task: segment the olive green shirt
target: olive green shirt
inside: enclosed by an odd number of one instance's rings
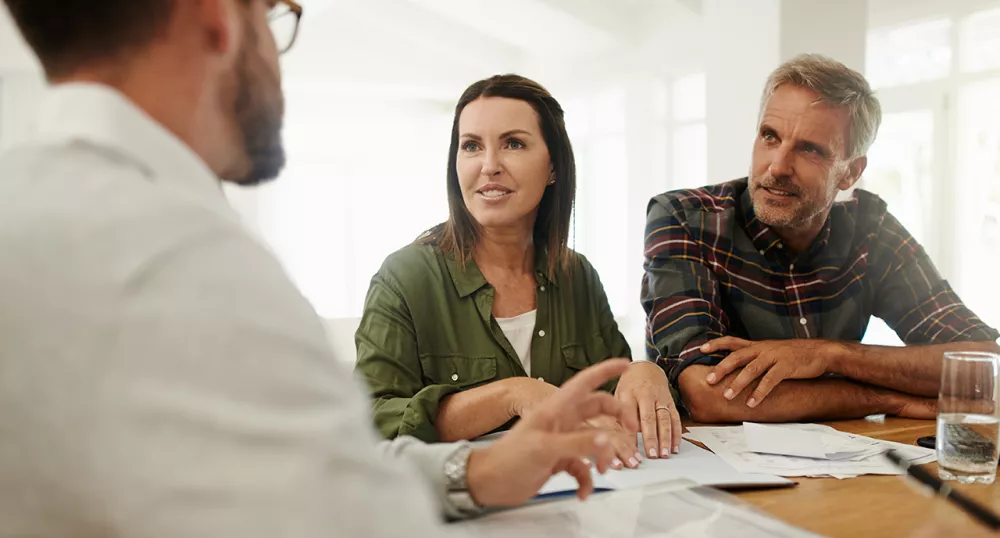
[[[431,443],[439,440],[434,422],[442,399],[451,394],[508,378],[527,375],[519,358],[492,315],[494,290],[472,260],[463,269],[454,259],[430,245],[411,245],[389,256],[371,282],[361,323],[356,335],[358,353],[356,371],[371,389],[376,426],[386,438],[409,435]],[[545,256],[537,255],[536,273],[537,318],[531,349],[531,375],[558,386],[585,367],[612,357],[631,357],[629,346],[617,326],[597,273],[583,255],[575,254],[571,272],[549,281],[545,272]],[[614,381],[604,388],[614,390]]]

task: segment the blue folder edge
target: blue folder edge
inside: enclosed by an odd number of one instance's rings
[[[537,495],[532,500],[543,500],[556,499],[566,497],[576,496],[576,490],[568,490],[566,491],[561,491],[553,492]],[[592,493],[598,493],[614,491],[613,489],[607,488],[595,487]]]

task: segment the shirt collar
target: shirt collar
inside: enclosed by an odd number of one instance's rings
[[[466,298],[489,284],[473,259],[469,259],[466,263],[464,268],[460,265],[453,254],[445,254],[446,264],[460,297]],[[557,286],[557,280],[550,280],[547,275],[547,257],[543,248],[537,248],[535,262],[535,275],[537,284]]]
[[[69,143],[84,143],[94,145],[110,151],[137,167],[147,179],[169,181],[172,187],[179,188],[196,197],[222,203],[229,207],[222,190],[220,181],[201,158],[189,147],[121,93],[107,86],[90,83],[68,83],[49,87],[42,101],[35,127],[34,139],[39,142],[52,144]]]
[[[761,222],[755,215],[748,185],[740,197],[740,209],[746,231],[755,247],[762,255],[773,249],[784,250],[783,240],[769,227]],[[819,233],[810,246],[804,258],[810,259],[823,252],[829,243],[833,213],[836,208],[835,204]]]

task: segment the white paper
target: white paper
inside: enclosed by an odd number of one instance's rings
[[[524,538],[712,538],[734,536],[745,538],[809,538],[817,535],[791,526],[727,496],[718,494],[706,495],[704,490],[692,489],[687,481],[677,486],[672,482],[660,486],[607,493],[591,497],[586,502],[568,501],[535,504],[453,524],[464,535],[485,538],[517,537]]]
[[[803,457],[817,459],[858,461],[882,452],[879,448],[835,433],[788,427],[781,425],[768,425],[746,422],[743,427],[748,449],[757,453]]]
[[[772,474],[742,473],[718,456],[686,441],[682,441],[679,453],[665,459],[644,459],[638,469],[610,470],[602,476],[592,469],[592,477],[596,488],[616,490],[642,487],[680,479],[687,479],[700,486],[730,487],[735,488],[757,486],[773,487],[790,486],[793,482]],[[567,473],[559,473],[551,478],[540,490],[540,495],[562,492],[575,491],[578,487],[577,481]],[[640,442],[639,452],[644,452]]]
[[[834,460],[755,453],[748,446],[743,426],[721,427],[691,427],[686,437],[703,443],[720,457],[741,472],[772,474],[783,476],[828,476],[844,478],[867,474],[899,475],[904,473],[880,454],[891,448],[899,448],[900,444],[882,441],[854,434],[840,432],[829,426],[814,424],[783,424],[782,427],[840,436],[854,442],[870,446],[868,455],[859,459]],[[926,463],[934,460],[933,450],[903,445],[906,450],[905,454],[917,463]]]

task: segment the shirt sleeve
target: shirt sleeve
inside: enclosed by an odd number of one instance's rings
[[[646,336],[648,356],[664,366],[671,381],[675,386],[682,370],[693,364],[715,365],[725,356],[720,353],[705,355],[699,349],[705,342],[727,335],[729,321],[721,306],[719,286],[700,243],[691,236],[677,210],[654,199],[648,207],[645,246],[644,276],[642,283],[642,302],[647,315]]]
[[[924,250],[895,217],[887,213],[875,241],[880,256],[874,268],[877,281],[873,314],[884,320],[905,344],[939,344],[964,341],[995,341],[1000,335],[971,311],[940,275]]]
[[[413,437],[403,436],[390,441],[381,441],[378,446],[378,451],[381,456],[390,460],[406,459],[414,464],[427,483],[431,485],[442,505],[442,510],[447,519],[452,520],[463,519],[475,514],[464,511],[451,502],[448,496],[448,486],[444,471],[446,460],[469,442],[426,444]]]
[[[387,277],[376,275],[371,283],[359,329],[356,334],[357,352],[356,372],[369,387],[376,427],[384,437],[391,439],[401,436],[411,436],[426,442],[436,442],[440,438],[434,424],[442,399],[462,389],[455,385],[425,383],[423,371],[417,349],[415,328],[410,312],[402,295]]]
[[[98,513],[103,520],[100,533],[151,538],[240,536],[244,538],[286,536],[325,538],[332,536],[437,536],[446,533],[434,500],[444,498],[418,475],[419,464],[425,478],[439,471],[432,468],[443,455],[419,457],[415,443],[379,457],[365,401],[348,368],[333,358],[317,315],[284,274],[278,263],[250,238],[230,232],[163,255],[137,277],[108,327],[107,349],[95,355],[94,378],[81,380],[79,389],[61,397],[73,399],[72,416],[87,416],[87,435],[63,440],[77,453],[74,471],[60,478],[76,507],[100,507],[80,520],[89,522]]]

